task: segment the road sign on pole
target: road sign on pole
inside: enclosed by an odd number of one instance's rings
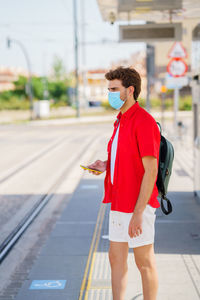
[[[187,71],[188,67],[184,60],[182,59],[187,57],[187,53],[185,49],[181,43],[179,42],[175,42],[170,50],[168,54],[168,57],[172,59],[168,62],[167,69],[168,74],[169,78],[171,74],[172,79],[174,86],[174,120],[175,136],[177,133],[177,115],[179,104],[179,88],[182,87],[178,84],[177,80],[178,80],[185,77],[184,76]],[[169,87],[170,83],[166,82]]]
[[[189,80],[187,76],[177,77],[173,77],[169,74],[167,72],[165,79],[166,87],[169,89],[182,88],[184,86],[188,85],[189,81]]]
[[[176,77],[180,77],[184,76],[187,71],[188,67],[184,60],[180,58],[172,58],[169,62],[167,66],[167,71],[171,76]]]
[[[181,43],[182,42],[175,42],[169,52],[168,55],[169,58],[185,58],[187,57],[187,53],[185,49]]]

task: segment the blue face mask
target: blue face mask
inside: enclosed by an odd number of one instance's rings
[[[124,103],[125,102],[120,99],[120,92],[116,91],[118,92],[108,92],[108,98],[110,105],[114,108],[118,110],[123,106]]]

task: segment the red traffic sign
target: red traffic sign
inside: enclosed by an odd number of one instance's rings
[[[171,76],[176,77],[180,77],[184,76],[187,71],[188,67],[184,60],[180,58],[172,58],[169,62],[167,66],[167,71]]]
[[[168,55],[169,58],[185,58],[187,57],[187,53],[185,49],[181,43],[182,42],[175,42],[169,52]]]

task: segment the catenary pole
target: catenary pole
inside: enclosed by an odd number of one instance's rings
[[[80,116],[79,98],[79,89],[78,66],[78,34],[77,17],[77,0],[72,0],[73,2],[74,20],[74,46],[75,64],[75,95],[76,111],[76,115],[78,119]]]
[[[81,3],[81,19],[82,27],[81,25],[82,31],[82,44],[81,42],[82,48],[82,71],[83,89],[83,97],[84,107],[87,107],[88,105],[86,94],[87,86],[86,69],[86,51],[85,34],[85,0],[82,0]]]

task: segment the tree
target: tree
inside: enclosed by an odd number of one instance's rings
[[[43,78],[41,77],[32,77],[32,86],[34,98],[39,99],[43,99],[44,89],[44,85]]]
[[[66,78],[66,71],[63,60],[57,56],[54,56],[53,64],[52,65],[52,69],[53,73],[52,76],[55,81],[60,81]]]
[[[63,80],[64,81],[49,82],[48,85],[49,92],[51,97],[57,102],[62,99],[66,104],[68,103],[67,88],[67,82]]]
[[[15,90],[14,89],[13,94],[17,95],[18,96],[27,96],[26,93],[26,87],[28,79],[24,76],[22,76],[20,75],[18,79],[15,82],[14,80]]]

